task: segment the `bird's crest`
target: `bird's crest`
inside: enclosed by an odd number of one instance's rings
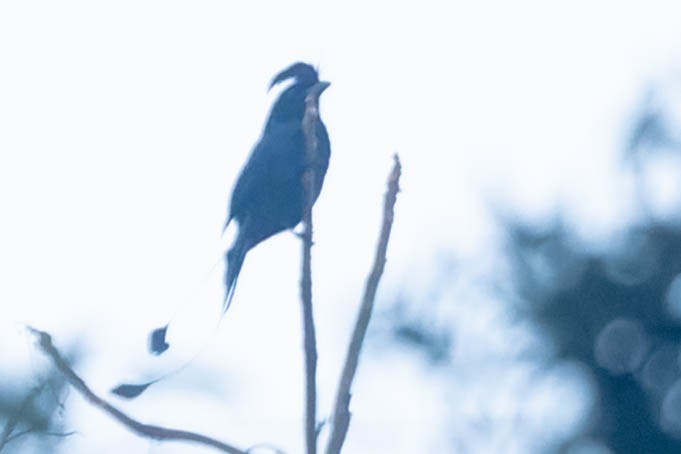
[[[270,84],[269,89],[271,89],[276,85],[290,78],[294,78],[297,84],[304,86],[311,86],[319,81],[318,74],[315,68],[307,63],[298,62],[285,69],[275,76]]]

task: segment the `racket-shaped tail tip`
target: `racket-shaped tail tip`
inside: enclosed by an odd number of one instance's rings
[[[149,352],[155,355],[159,355],[165,352],[169,347],[169,345],[166,340],[166,336],[168,328],[168,325],[163,326],[163,327],[153,330],[149,336]]]

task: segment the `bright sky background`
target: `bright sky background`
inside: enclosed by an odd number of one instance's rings
[[[673,1],[572,2],[558,6],[539,1],[425,2],[180,2],[176,1],[60,2],[2,1],[0,13],[0,370],[11,379],[27,380],[41,363],[19,325],[28,322],[53,333],[59,346],[81,350],[80,372],[99,391],[157,369],[142,367],[147,330],[164,322],[183,301],[204,309],[219,304],[220,232],[232,183],[258,137],[274,94],[265,91],[273,75],[296,60],[312,62],[332,85],[322,97],[321,110],[332,140],[332,163],[315,212],[314,289],[319,336],[321,416],[330,408],[345,344],[377,237],[381,202],[393,152],[399,152],[403,163],[403,182],[380,305],[399,288],[415,296],[431,284],[438,258],[451,254],[476,271],[494,262],[499,240],[487,203],[511,207],[536,221],[552,215],[560,203],[587,241],[597,243],[619,228],[628,209],[619,200],[615,166],[635,109],[651,83],[668,87],[681,81],[681,7]],[[127,411],[153,422],[206,432],[243,447],[268,441],[292,453],[300,451],[302,439],[302,360],[298,304],[299,240],[286,232],[255,249],[246,260],[233,306],[198,360],[136,401],[121,403]],[[396,354],[367,357],[359,372],[348,453],[448,452],[447,414],[473,414],[489,402],[489,394],[451,390],[451,377],[432,377],[413,356]],[[153,444],[129,434],[72,395],[67,404],[67,424],[81,433],[62,442],[63,452],[189,452],[187,445]],[[502,354],[507,324],[458,300],[457,319],[467,326],[457,341],[467,362]],[[506,432],[488,438],[489,452],[529,448]],[[538,396],[527,414],[541,427],[540,415],[553,410]],[[492,405],[492,412],[504,413],[514,402]],[[208,333],[204,330],[183,332],[190,340]],[[512,384],[496,389],[501,397],[512,393]],[[466,433],[462,423],[449,434]]]

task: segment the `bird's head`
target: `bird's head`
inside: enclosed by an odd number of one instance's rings
[[[319,80],[317,70],[312,66],[306,63],[298,62],[285,69],[275,76],[270,85],[269,89],[289,79],[293,79],[293,84],[283,91],[275,102],[269,117],[266,128],[270,126],[274,123],[282,123],[292,121],[302,121],[305,109],[305,99],[308,94],[319,97],[324,90],[330,86],[329,82]]]

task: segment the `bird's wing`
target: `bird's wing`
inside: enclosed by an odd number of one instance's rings
[[[260,215],[266,215],[268,210],[277,210],[277,205],[282,203],[292,196],[291,191],[299,182],[304,166],[304,146],[302,130],[299,124],[287,123],[270,129],[261,139],[255,147],[235,184],[231,200],[230,216],[238,219],[248,214],[257,214],[252,211],[258,209]]]

